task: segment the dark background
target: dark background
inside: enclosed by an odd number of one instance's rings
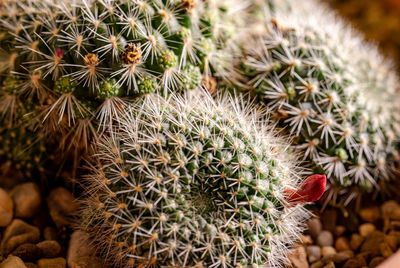
[[[397,65],[398,72],[400,69],[400,0],[322,0],[323,2],[327,2],[340,14],[352,23],[354,27],[360,30],[364,34],[367,39],[378,43],[383,54],[387,57],[392,59]]]

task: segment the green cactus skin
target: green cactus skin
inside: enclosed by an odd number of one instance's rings
[[[126,115],[118,121],[120,129],[98,143],[93,172],[86,179],[88,197],[83,201],[80,226],[90,234],[97,249],[118,267],[244,267],[268,264],[272,267],[280,267],[285,262],[288,249],[296,240],[303,227],[303,222],[309,215],[300,203],[291,207],[285,202],[284,189],[298,189],[303,170],[297,166],[296,156],[288,151],[288,144],[276,136],[266,120],[260,121],[265,115],[243,105],[243,100],[221,97],[216,102],[207,94],[196,91],[197,95],[178,97],[172,96],[167,100],[157,95],[149,95],[139,102],[126,109]]]
[[[360,192],[371,192],[382,187],[393,175],[393,169],[398,158],[397,145],[400,130],[399,81],[389,62],[381,58],[375,47],[368,44],[338,19],[314,1],[303,1],[290,12],[276,12],[273,19],[265,23],[265,31],[244,45],[243,50],[246,58],[240,67],[244,75],[240,78],[245,82],[241,85],[253,93],[270,109],[275,113],[275,117],[288,133],[297,136],[294,140],[296,146],[304,151],[304,159],[312,160],[315,170],[326,174],[331,183],[325,201],[347,205]]]
[[[244,1],[160,0],[74,0],[70,1],[42,0],[8,0],[0,6],[0,103],[0,118],[7,118],[7,124],[11,124],[16,115],[15,107],[28,101],[33,102],[38,109],[27,113],[34,113],[38,120],[31,122],[40,124],[33,126],[37,131],[63,138],[59,143],[72,149],[75,156],[83,148],[88,148],[90,143],[112,123],[129,101],[138,96],[158,91],[165,95],[201,87],[203,74],[219,79],[224,76],[232,56],[224,50],[231,50],[243,24],[246,13]],[[211,44],[206,51],[203,47],[203,43]],[[229,29],[238,29],[227,35]]]

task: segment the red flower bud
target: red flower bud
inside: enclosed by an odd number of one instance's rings
[[[299,203],[315,202],[320,199],[323,194],[325,190],[327,180],[325,175],[313,175],[308,178],[302,182],[298,190],[288,189],[284,191],[286,201],[293,206]]]

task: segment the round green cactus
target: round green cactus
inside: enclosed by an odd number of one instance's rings
[[[110,261],[124,267],[172,266],[177,267],[244,267],[268,264],[274,267],[279,266],[284,262],[290,245],[294,243],[308,214],[301,204],[289,204],[285,195],[300,188],[302,170],[296,165],[296,157],[288,151],[288,144],[276,136],[266,120],[261,122],[263,115],[226,96],[216,102],[207,94],[202,93],[197,95],[180,97],[173,96],[166,100],[156,95],[150,95],[127,109],[124,117],[119,120],[120,129],[98,143],[93,174],[87,177],[88,196],[83,203],[81,227],[88,232],[100,251],[108,255]]]
[[[345,197],[338,200],[346,205],[356,195],[357,189],[362,192],[371,191],[378,188],[393,175],[394,160],[398,160],[397,149],[400,127],[400,100],[398,92],[399,80],[389,62],[381,58],[375,47],[368,44],[360,38],[358,34],[349,29],[337,18],[314,1],[303,1],[290,12],[276,12],[273,19],[265,23],[265,32],[252,38],[248,38],[249,42],[243,46],[245,60],[240,67],[243,73],[241,86],[253,93],[270,109],[275,113],[275,117],[288,133],[297,137],[294,141],[297,147],[304,151],[304,159],[312,160],[314,169],[327,175],[330,180],[331,191],[327,195],[327,201],[336,201],[335,197],[341,193],[346,193]]]
[[[60,144],[72,144],[74,149],[85,147],[118,116],[127,101],[135,97],[157,91],[166,95],[170,93],[193,89],[201,86],[203,74],[215,78],[223,77],[232,55],[224,51],[227,47],[231,50],[246,16],[245,5],[239,5],[241,1],[157,0],[152,1],[144,0],[101,0],[65,1],[9,0],[0,6],[0,55],[1,88],[0,95],[0,117],[7,117],[10,123],[15,115],[15,106],[28,101],[34,102],[37,109],[28,113],[35,113],[41,126],[35,125],[35,130],[62,137]],[[238,30],[227,35],[228,30],[233,28]],[[209,44],[205,50],[204,44]]]

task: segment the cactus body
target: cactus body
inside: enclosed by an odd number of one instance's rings
[[[289,134],[297,136],[295,143],[304,153],[304,159],[312,160],[314,169],[327,175],[330,181],[331,192],[327,197],[327,201],[334,201],[339,192],[347,192],[347,197],[337,200],[346,204],[355,197],[357,191],[368,192],[378,188],[393,175],[394,160],[398,160],[397,147],[400,127],[398,86],[399,81],[389,62],[381,58],[375,47],[366,43],[358,35],[315,1],[304,1],[290,12],[276,12],[273,19],[268,21],[265,26],[266,31],[244,46],[245,62],[241,66],[244,76],[245,86],[275,113],[275,117]]]
[[[4,124],[15,124],[14,120],[16,112],[13,108],[20,103],[33,102],[37,109],[27,112],[35,115],[38,120],[32,121],[37,132],[61,137],[58,142],[62,148],[73,148],[73,154],[78,155],[88,149],[90,144],[105,128],[109,127],[125,106],[127,101],[135,97],[157,91],[165,95],[174,92],[194,89],[201,85],[203,76],[208,79],[223,77],[232,56],[224,52],[227,47],[232,48],[244,19],[246,4],[241,1],[161,0],[139,0],[127,1],[121,0],[47,1],[29,0],[19,1],[9,0],[0,6],[0,29],[1,47],[0,68],[1,76],[0,103],[4,104],[0,109],[0,116],[5,118]],[[11,100],[17,105],[10,105]]]
[[[119,122],[121,129],[100,142],[96,159],[100,163],[93,168],[93,174],[87,180],[89,197],[84,201],[83,226],[91,234],[99,249],[109,253],[111,261],[126,267],[156,266],[199,267],[242,267],[262,265],[280,266],[285,260],[288,248],[295,240],[302,227],[302,223],[308,214],[300,204],[288,204],[284,196],[290,191],[296,191],[300,185],[301,169],[296,167],[294,156],[287,151],[287,144],[275,136],[267,121],[260,122],[258,113],[247,107],[242,110],[240,102],[224,97],[215,103],[210,96],[203,93],[193,97],[173,97],[167,100],[154,96],[149,96],[140,103],[133,105]]]

